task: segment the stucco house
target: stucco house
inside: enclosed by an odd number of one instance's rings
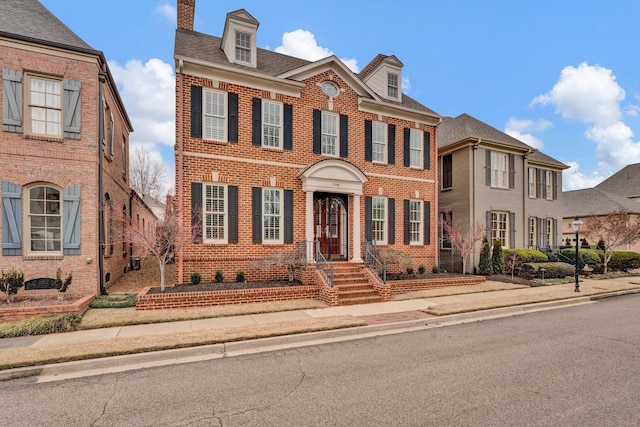
[[[439,196],[439,212],[441,220],[449,215],[455,224],[466,227],[477,221],[487,225],[487,236],[489,241],[497,240],[506,248],[528,248],[552,249],[560,245],[563,207],[562,198],[562,172],[567,166],[511,136],[467,114],[462,114],[454,118],[445,117],[438,128]],[[440,234],[440,262],[444,267],[452,259],[459,259],[451,251],[451,246],[441,229]],[[479,244],[478,249],[471,257],[469,265],[477,266],[479,258]]]
[[[0,4],[0,63],[2,69],[0,151],[1,208],[0,231],[2,238],[0,269],[16,268],[24,273],[26,295],[36,296],[54,293],[53,282],[59,267],[65,275],[72,272],[73,282],[67,293],[78,296],[93,295],[106,291],[108,284],[121,276],[130,267],[131,247],[115,235],[114,219],[131,218],[134,212],[152,225],[154,216],[130,190],[128,165],[129,137],[132,127],[103,53],[89,46],[36,0],[2,0]]]
[[[244,9],[228,13],[221,37],[193,31],[194,0],[178,0],[178,26],[175,39],[176,93],[176,193],[184,227],[200,226],[199,236],[178,255],[178,281],[188,282],[191,272],[198,271],[204,280],[212,280],[218,269],[229,279],[239,269],[259,279],[261,272],[251,268],[251,263],[275,253],[291,251],[303,243],[309,263],[315,263],[317,242],[319,251],[329,263],[363,265],[365,241],[406,253],[429,269],[437,262],[437,202],[435,130],[441,116],[401,92],[403,63],[393,55],[379,55],[357,74],[333,55],[313,62],[258,48],[258,21]]]

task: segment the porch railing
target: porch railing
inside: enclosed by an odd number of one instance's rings
[[[379,276],[384,283],[386,283],[386,264],[379,261],[376,256],[377,254],[377,250],[375,242],[364,241],[365,251],[364,250],[365,257],[365,265]]]
[[[315,241],[315,248],[316,246],[315,257],[316,265],[319,270],[331,288],[334,286],[334,268],[332,264],[328,262],[320,250],[320,245],[319,241]]]

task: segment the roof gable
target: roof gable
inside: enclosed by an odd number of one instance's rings
[[[483,142],[507,146],[522,151],[533,152],[533,148],[501,131],[465,113],[464,113],[455,118],[445,117],[442,123],[438,128],[438,144],[439,148],[443,148],[461,141],[468,139],[479,139]]]
[[[622,169],[597,185],[596,188],[625,197],[636,197],[640,196],[640,163],[628,165]]]

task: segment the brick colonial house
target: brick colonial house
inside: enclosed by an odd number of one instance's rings
[[[129,268],[132,248],[115,235],[114,218],[142,217],[152,227],[155,220],[152,213],[129,187],[128,165],[129,137],[132,127],[103,54],[85,43],[36,0],[2,0],[0,4],[0,62],[2,70],[0,152],[1,210],[0,231],[2,238],[0,269],[16,268],[23,271],[27,285],[21,292],[33,297],[56,293],[51,284],[58,268],[74,277],[67,293],[76,296],[97,295]]]
[[[276,253],[296,250],[300,242],[306,242],[308,262],[314,263],[316,241],[322,254],[331,264],[343,261],[362,266],[365,240],[406,253],[429,270],[437,263],[436,129],[441,116],[402,93],[402,63],[394,56],[379,55],[357,75],[334,56],[312,62],[257,48],[258,21],[243,9],[228,13],[221,38],[193,31],[195,0],[178,0],[178,27],[175,40],[176,90],[176,172],[177,204],[183,208],[183,227],[198,226],[199,232],[194,242],[186,246],[178,256],[177,281],[188,282],[191,272],[198,271],[204,281],[212,281],[217,270],[223,271],[226,280],[232,280],[239,268],[252,280],[273,273],[250,268],[252,262]]]
[[[454,118],[445,117],[438,129],[438,160],[440,168],[439,210],[441,219],[449,215],[456,224],[471,224],[477,221],[487,225],[489,242],[498,239],[504,248],[523,248],[552,249],[562,244],[562,171],[569,167],[516,139],[467,114],[463,114]],[[457,261],[459,257],[453,256],[450,244],[441,229],[440,234],[440,264],[450,271],[452,257]],[[478,267],[480,244],[471,256],[469,266]]]

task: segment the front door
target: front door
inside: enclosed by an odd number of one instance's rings
[[[342,260],[347,259],[348,254],[347,213],[346,197],[342,195],[321,193],[314,197],[314,240],[319,242],[320,251],[327,260]]]

